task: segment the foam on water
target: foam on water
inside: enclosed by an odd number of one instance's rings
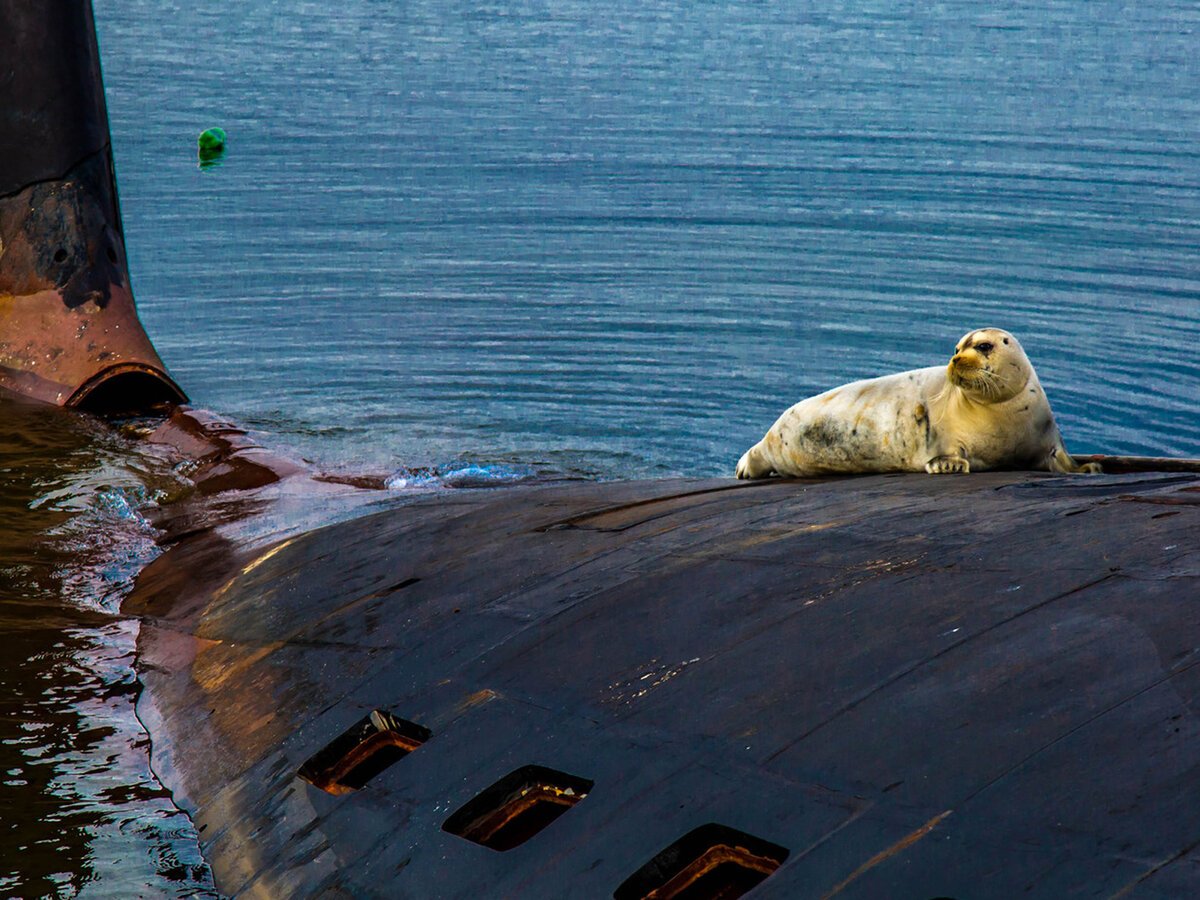
[[[507,485],[536,480],[539,476],[533,469],[495,464],[466,463],[450,466],[440,470],[436,468],[403,469],[386,478],[385,485],[388,490],[395,491],[434,490],[452,488],[488,487]]]

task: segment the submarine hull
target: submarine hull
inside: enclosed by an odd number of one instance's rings
[[[222,892],[244,896],[464,897],[734,897],[751,888],[761,898],[1192,896],[1200,892],[1200,549],[1200,477],[1190,474],[1064,478],[1023,472],[960,477],[890,476],[745,484],[719,479],[448,491],[252,549],[213,530],[183,540],[146,570],[124,609],[142,617],[143,716],[153,737],[155,768],[195,820]]]

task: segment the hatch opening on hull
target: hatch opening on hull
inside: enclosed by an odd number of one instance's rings
[[[530,765],[514,771],[489,787],[463,806],[444,823],[443,830],[498,851],[507,851],[530,839],[587,796],[594,785],[592,781],[540,766]]]
[[[429,729],[381,710],[375,710],[305,762],[297,776],[329,794],[339,795],[360,789],[372,779],[427,741],[431,735]]]
[[[785,848],[722,825],[711,823],[693,830],[655,856],[621,885],[614,893],[614,900],[729,900],[741,896],[771,876],[787,858],[789,851]]]

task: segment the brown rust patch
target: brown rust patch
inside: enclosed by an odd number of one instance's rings
[[[197,685],[207,692],[215,691],[231,679],[240,680],[246,671],[262,662],[283,646],[284,641],[275,641],[259,646],[243,645],[239,646],[217,639],[206,638],[198,636],[197,640],[203,642],[198,650],[192,669],[194,679]]]
[[[485,846],[501,849],[497,844],[502,833],[510,829],[526,816],[535,815],[544,817],[565,811],[583,799],[578,795],[569,795],[552,785],[536,784],[524,793],[472,824],[461,836]],[[544,807],[555,807],[554,811],[548,811]]]
[[[482,689],[469,695],[460,702],[457,707],[457,713],[460,714],[496,699],[501,696],[499,693],[490,689]]]
[[[82,407],[102,414],[140,412],[185,401],[183,393],[168,375],[138,320],[126,270],[124,248],[107,147],[87,157],[64,176],[36,183],[0,200],[0,313],[4,323],[0,354],[0,387],[49,403]]]

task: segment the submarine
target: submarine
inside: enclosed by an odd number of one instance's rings
[[[1200,822],[1200,591],[1200,476],[1168,473],[1071,478],[1028,473],[990,473],[947,479],[913,475],[753,483],[725,479],[530,486],[453,492],[249,547],[213,529],[185,538],[147,568],[123,609],[141,619],[142,716],[154,738],[154,767],[195,821],[219,888],[233,896],[408,897],[820,898],[1183,897],[1197,893]]]
[[[195,496],[158,514],[163,554],[143,571],[121,611],[140,620],[138,713],[152,738],[151,765],[192,821],[220,892],[230,897],[568,897],[643,900],[737,898],[1179,898],[1200,894],[1200,466],[1194,461],[1098,457],[1106,473],[1085,478],[999,471],[952,478],[902,474],[737,482],[733,477],[598,483],[566,481],[390,497],[369,479],[332,479],[276,454],[222,416],[190,408],[137,321],[124,253],[90,4],[2,0],[0,47],[0,389],[93,413],[159,415],[151,440],[192,461]]]

